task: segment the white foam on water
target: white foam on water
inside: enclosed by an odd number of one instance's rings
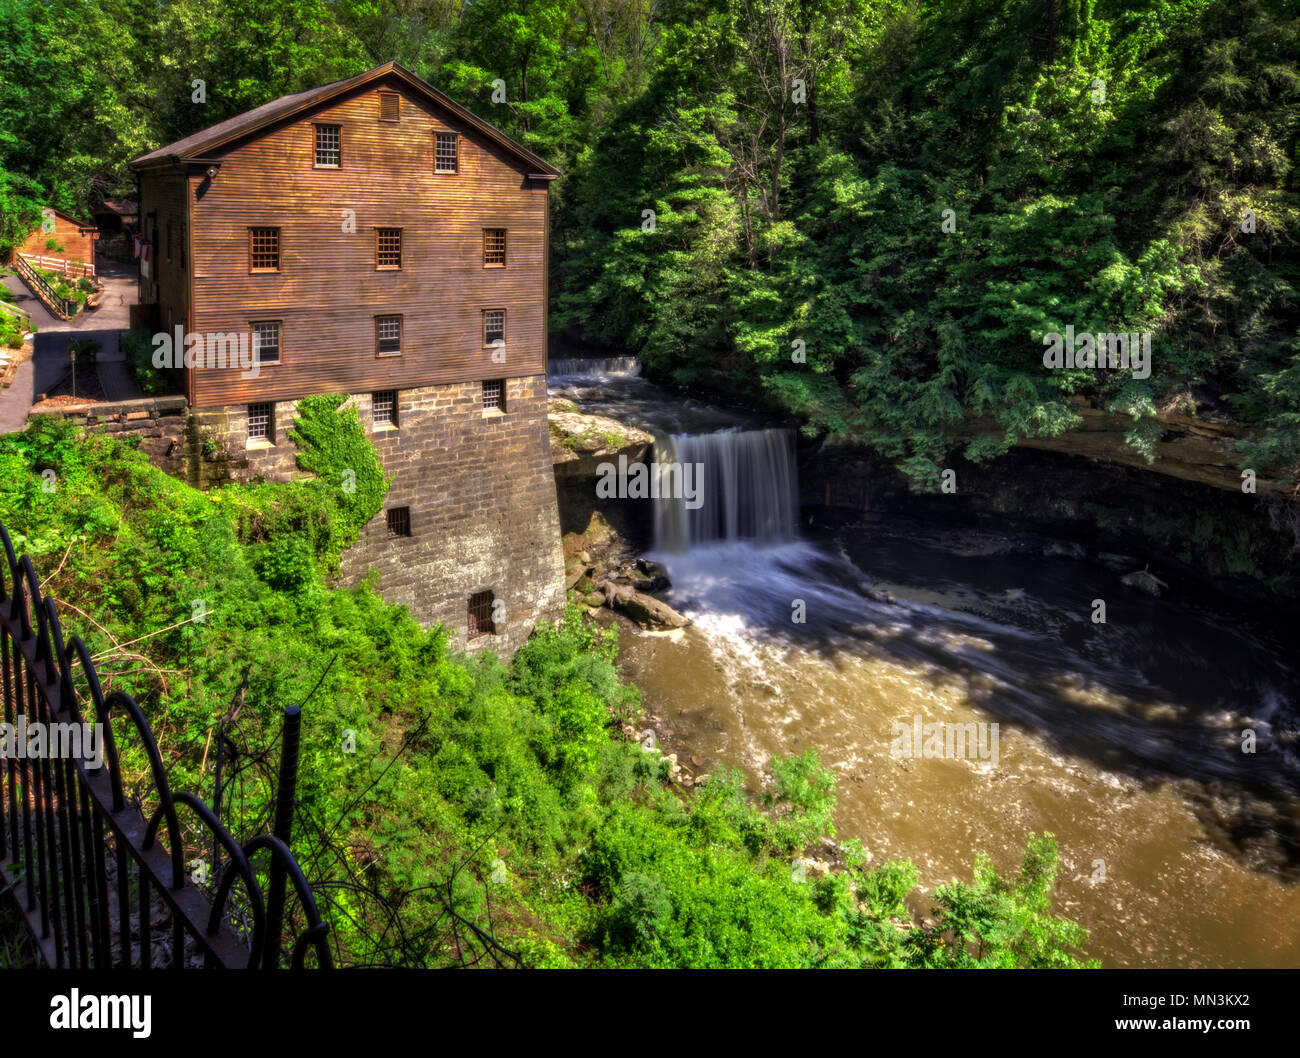
[[[641,374],[641,366],[639,360],[631,356],[604,358],[583,358],[555,359],[548,361],[547,369],[548,379],[582,378],[636,377]]]

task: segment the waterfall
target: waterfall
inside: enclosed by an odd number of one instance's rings
[[[548,362],[548,376],[552,378],[567,377],[635,376],[640,374],[641,366],[637,358],[630,356],[605,358],[553,359]]]
[[[683,494],[654,500],[654,537],[656,550],[680,552],[713,542],[752,540],[762,542],[793,541],[797,536],[798,492],[793,432],[785,429],[731,430],[702,434],[669,436],[655,443],[655,459],[661,464],[681,464],[693,485],[694,504]]]

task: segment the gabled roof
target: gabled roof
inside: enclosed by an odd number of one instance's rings
[[[48,210],[60,217],[67,222],[85,231],[96,231],[97,229],[95,225],[76,218],[58,208],[50,206],[41,206],[42,211]]]
[[[395,61],[391,61],[364,73],[301,92],[286,95],[136,158],[129,165],[136,170],[206,160],[204,156],[237,140],[257,133],[287,118],[306,113],[335,98],[363,86],[388,79],[401,83],[414,94],[432,102],[475,130],[526,167],[529,176],[541,179],[552,179],[560,175],[557,170],[538,156],[466,109]]]

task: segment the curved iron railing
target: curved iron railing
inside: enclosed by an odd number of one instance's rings
[[[208,805],[191,793],[172,793],[155,739],[140,708],[129,695],[116,691],[105,697],[88,649],[78,636],[65,645],[53,599],[43,597],[30,559],[17,559],[7,530],[0,524],[0,633],[3,721],[9,733],[9,751],[0,756],[0,893],[12,887],[48,966],[73,969],[144,967],[279,968],[286,943],[289,965],[301,969],[314,949],[317,967],[332,968],[327,924],[322,921],[309,885],[287,844],[288,830],[256,837],[241,846]],[[86,713],[102,726],[103,758],[92,768],[85,753],[29,758],[16,752],[19,724],[82,725]],[[120,714],[144,751],[158,804],[148,821],[124,794],[118,746],[109,720]],[[188,876],[178,808],[183,808],[207,834],[203,841],[219,852],[211,899]],[[300,714],[293,706],[287,712],[276,820],[291,820]],[[235,885],[241,886],[252,929],[235,929],[227,910]],[[305,926],[298,937],[285,936],[287,885],[291,884]],[[268,894],[264,894],[252,861],[261,852],[270,852]]]

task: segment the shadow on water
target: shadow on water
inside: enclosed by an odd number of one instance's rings
[[[881,523],[835,540],[798,541],[767,547],[741,542],[721,543],[683,553],[655,553],[674,581],[668,601],[689,614],[730,618],[752,638],[788,644],[831,663],[846,654],[868,654],[919,669],[934,686],[953,687],[992,718],[1031,730],[1056,750],[1149,785],[1176,780],[1206,829],[1249,865],[1300,879],[1300,766],[1294,705],[1299,678],[1262,634],[1212,610],[1174,601],[1152,599],[1120,584],[1118,575],[1094,563],[1049,559],[961,557],[885,532]],[[1093,623],[1093,599],[1107,600],[1107,621]],[[1242,731],[1255,732],[1256,753],[1242,752]]]
[[[750,642],[784,644],[830,666],[851,655],[906,664],[937,688],[952,688],[992,718],[1031,732],[1057,752],[1152,787],[1173,782],[1212,839],[1250,868],[1300,880],[1300,729],[1296,709],[1300,675],[1281,658],[1295,656],[1294,634],[1256,625],[1246,613],[1192,599],[1152,598],[1122,584],[1118,574],[1093,562],[1011,554],[964,554],[950,545],[946,529],[874,519],[832,534],[802,539],[790,513],[774,528],[772,509],[797,512],[797,484],[772,430],[722,409],[670,396],[642,379],[559,379],[555,390],[594,412],[624,419],[654,432],[661,455],[704,462],[705,501],[699,510],[657,509],[655,558],[665,564],[672,582],[667,601],[699,621],[726,626]],[[1254,731],[1256,752],[1243,753],[1243,731]],[[1098,598],[1106,603],[1106,622],[1093,621]]]

